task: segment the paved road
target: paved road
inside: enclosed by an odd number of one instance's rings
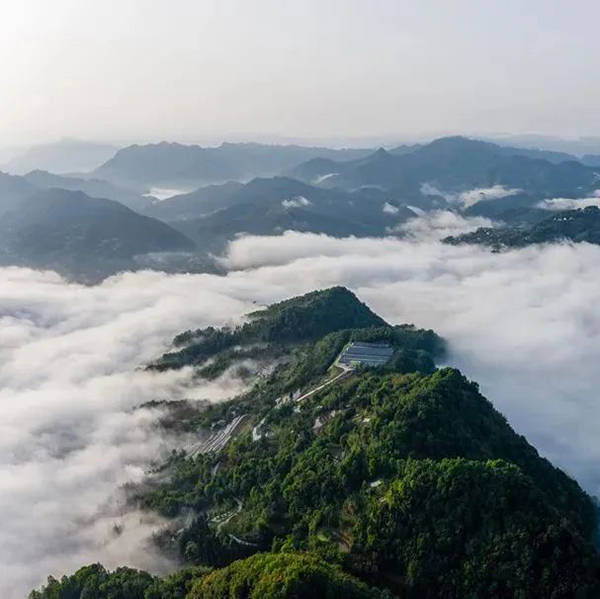
[[[217,523],[217,532],[220,532],[221,528],[230,521],[233,517],[241,512],[243,505],[239,499],[235,498],[237,505],[235,509],[231,511],[216,517],[212,519],[212,522]]]
[[[233,540],[242,545],[248,546],[251,547],[256,547],[260,546],[258,544],[249,542],[239,538],[232,534],[229,534],[229,537]]]
[[[321,390],[347,376],[354,371],[352,367],[348,365],[338,363],[337,366],[342,369],[342,372],[333,378],[318,386],[305,393],[294,400],[295,402],[299,402],[311,396]],[[265,417],[253,428],[252,433],[253,441],[256,441],[263,437],[260,430],[266,419]]]
[[[242,415],[237,417],[223,429],[214,434],[207,440],[199,444],[191,455],[198,453],[212,451],[220,451],[228,442],[237,427],[245,417],[247,415]],[[351,366],[338,363],[337,366],[341,368],[342,372],[331,379],[300,396],[294,401],[299,402],[311,396],[321,390],[338,381],[352,373],[353,369]],[[241,501],[236,498],[237,508],[211,520],[217,524],[217,532],[220,532],[223,526],[242,510],[243,505]],[[258,545],[242,539],[232,534],[228,534],[229,538],[242,545],[252,547],[257,547]],[[257,430],[264,420],[253,429],[253,440]]]
[[[353,368],[347,365],[343,364],[337,364],[341,369],[342,367],[342,372],[333,378],[304,394],[294,401],[299,402],[328,386],[346,376],[353,371]]]

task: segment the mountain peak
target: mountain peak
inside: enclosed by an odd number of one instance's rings
[[[260,323],[267,326],[265,333],[269,338],[274,337],[281,340],[289,338],[316,338],[333,331],[354,328],[390,326],[357,298],[353,292],[342,286],[335,286],[327,289],[313,291],[304,295],[285,300],[271,305],[265,309],[249,314],[254,323]]]
[[[287,345],[314,341],[331,333],[352,329],[385,328],[392,329],[389,325],[356,297],[353,292],[342,286],[335,286],[330,288],[314,291],[273,304],[247,315],[248,321],[233,330],[225,329],[215,330],[211,328],[185,331],[174,338],[174,346],[184,348],[178,352],[165,354],[152,367],[160,369],[177,368],[187,364],[194,364],[208,356],[214,354],[215,346],[221,350],[242,344],[270,343]]]

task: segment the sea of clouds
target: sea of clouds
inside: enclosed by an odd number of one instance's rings
[[[49,573],[58,574],[97,560],[112,566],[124,563],[160,571],[170,566],[146,540],[162,523],[156,517],[129,511],[118,491],[124,483],[142,480],[147,469],[169,449],[192,440],[165,438],[154,425],[159,415],[156,411],[132,409],[149,400],[192,398],[220,401],[237,394],[242,388],[242,382],[230,377],[202,385],[192,379],[190,369],[165,373],[148,372],[138,367],[166,350],[171,338],[190,325],[227,324],[252,308],[243,285],[239,293],[231,285],[222,293],[215,282],[203,282],[203,276],[165,277],[162,273],[123,274],[93,288],[67,283],[53,273],[3,267],[0,271],[0,550],[0,598],[20,599]]]
[[[170,565],[154,551],[147,537],[162,524],[155,516],[126,511],[117,490],[124,482],[141,480],[149,466],[180,440],[166,438],[153,426],[157,411],[131,409],[149,399],[203,398],[219,402],[242,390],[242,382],[227,376],[205,386],[192,378],[190,370],[155,374],[137,368],[166,350],[173,335],[188,328],[235,323],[247,312],[263,304],[331,285],[346,285],[390,323],[410,322],[435,330],[448,340],[450,352],[446,361],[480,383],[482,391],[542,453],[573,476],[591,493],[600,493],[599,457],[600,389],[600,282],[597,275],[600,247],[586,244],[533,247],[496,254],[475,246],[448,246],[437,241],[450,230],[456,235],[482,223],[442,213],[411,222],[407,239],[335,239],[322,235],[288,232],[278,237],[244,237],[232,243],[222,261],[230,271],[228,275],[167,275],[155,272],[128,273],[110,278],[94,288],[68,283],[53,274],[13,268],[0,269],[0,562],[4,565],[0,596],[10,599],[22,597],[50,573],[61,574],[93,561],[164,570]],[[114,533],[115,522],[123,527],[120,536]]]

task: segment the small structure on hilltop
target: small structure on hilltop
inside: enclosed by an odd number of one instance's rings
[[[338,363],[349,366],[364,365],[373,367],[382,366],[388,362],[394,353],[394,349],[390,344],[384,343],[352,342],[343,350],[338,359]]]

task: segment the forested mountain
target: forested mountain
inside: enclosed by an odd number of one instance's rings
[[[252,143],[224,143],[217,147],[208,147],[162,142],[158,144],[134,145],[121,149],[109,160],[94,171],[95,176],[120,184],[146,189],[152,186],[204,185],[232,180],[245,181],[258,176],[273,176],[311,158],[320,157],[334,158],[340,160],[353,159],[367,154],[370,150],[352,149],[340,150],[325,148],[290,145],[281,146]]]
[[[212,378],[252,353],[253,361],[274,364],[272,369],[260,371],[249,391],[228,403],[214,404],[191,416],[187,428],[208,436],[208,445],[176,453],[130,497],[134,504],[172,518],[173,526],[155,539],[165,551],[177,552],[191,568],[161,580],[126,568],[109,574],[97,565],[50,584],[31,598],[82,597],[84,586],[93,596],[130,599],[224,597],[307,598],[317,596],[428,598],[450,597],[595,598],[600,594],[600,559],[592,542],[598,525],[595,504],[576,482],[541,456],[480,393],[477,385],[452,368],[436,369],[434,362],[443,355],[444,343],[435,333],[407,325],[389,326],[345,288],[332,288],[276,304],[250,316],[247,323],[236,329],[206,329],[186,332],[176,338],[179,359],[162,358],[161,367],[193,366],[199,376]],[[350,341],[385,343],[393,348],[393,358],[380,368],[357,366],[342,372],[334,360]]]
[[[125,188],[116,186],[106,181],[98,179],[87,179],[79,177],[58,175],[45,171],[39,170],[35,170],[24,175],[24,179],[39,188],[59,188],[74,191],[81,191],[91,197],[107,199],[117,201],[131,209],[142,213],[147,212],[152,205],[152,199]]]
[[[242,233],[273,235],[289,230],[323,233],[334,236],[375,236],[387,234],[404,221],[415,216],[415,211],[401,204],[393,194],[374,190],[363,190],[355,193],[322,189],[288,178],[255,179],[246,185],[234,182],[201,188],[194,192],[159,202],[101,180],[59,176],[41,171],[34,171],[23,177],[0,174],[0,229],[9,232],[2,246],[2,263],[53,268],[64,274],[78,278],[89,274],[92,280],[98,280],[102,273],[112,274],[116,270],[141,266],[156,267],[169,271],[214,271],[215,265],[208,252],[218,253],[223,251],[227,243]],[[90,206],[91,198],[102,198],[93,205],[112,206],[105,198],[111,198],[139,212],[135,215],[128,213],[128,218],[139,223],[152,223],[155,240],[151,252],[171,251],[173,232],[176,228],[180,241],[185,236],[195,242],[195,247],[188,243],[178,246],[179,250],[194,251],[195,255],[184,258],[173,257],[153,263],[147,256],[140,262],[115,262],[104,252],[89,255],[93,246],[82,240],[78,246],[73,243],[72,227],[77,226],[87,229],[90,224],[86,210],[77,210],[68,216],[62,228],[52,226],[53,247],[63,248],[44,257],[41,249],[49,230],[41,225],[42,220],[50,219],[49,203],[38,201],[41,197],[56,203],[61,194],[65,198],[80,198],[84,206]],[[106,218],[95,228],[105,236],[105,243],[109,246],[124,233],[117,218]],[[20,227],[37,219],[36,226],[40,236],[23,234]],[[135,227],[131,232],[132,243],[140,233]],[[43,207],[40,215],[34,216],[35,206]],[[158,218],[168,225],[158,226],[154,218]],[[70,195],[68,190],[85,192],[79,195]],[[429,200],[423,198],[422,204],[427,205]],[[78,223],[80,217],[88,220]]]
[[[8,174],[0,172],[0,219],[4,213],[16,208],[20,205],[21,201],[35,193],[37,188],[22,177]]]
[[[197,365],[218,354],[234,347],[253,346],[257,344],[295,345],[299,343],[314,340],[331,333],[345,329],[355,329],[389,327],[383,320],[362,303],[349,291],[342,287],[334,287],[323,291],[317,291],[272,305],[264,309],[249,314],[247,322],[234,329],[217,329],[211,328],[185,331],[174,338],[173,345],[181,349],[175,352],[165,354],[151,367],[159,369],[176,368],[188,365]]]
[[[250,144],[224,144],[215,149],[166,143],[125,148],[96,172],[134,187],[129,187],[100,179],[57,175],[37,169],[20,178],[0,173],[0,229],[7,232],[2,244],[2,263],[54,268],[63,274],[95,281],[122,268],[155,267],[170,271],[214,271],[217,266],[213,256],[223,252],[229,242],[244,234],[276,235],[288,230],[326,234],[334,237],[402,235],[402,225],[425,210],[451,209],[467,216],[484,216],[519,228],[483,234],[494,245],[531,243],[526,239],[515,241],[523,231],[536,226],[548,216],[537,206],[543,199],[555,197],[586,197],[598,186],[598,172],[576,161],[558,162],[562,154],[506,147],[460,137],[452,137],[386,151],[343,150]],[[75,211],[61,226],[44,227],[40,221],[50,219],[49,211],[43,209],[34,228],[40,234],[24,234],[21,228],[35,220],[28,198],[41,189],[83,191],[88,206],[90,197],[114,200],[140,213],[127,217],[141,226],[133,229],[132,244],[140,236],[147,239],[151,228],[154,242],[137,244],[152,250],[129,253],[127,257],[104,251],[106,247],[119,247],[124,231],[115,218],[107,217],[95,229],[102,232],[103,251],[90,254],[95,244],[83,239],[74,244],[76,226],[88,230],[90,223],[83,211]],[[255,172],[277,172],[289,169],[296,178],[281,176],[254,178],[246,184],[234,181],[207,186],[161,201],[141,194],[150,184],[196,183],[204,177],[208,180],[243,179]],[[588,222],[582,231],[561,231],[555,216],[555,231],[533,232],[531,239],[593,239],[593,225]],[[47,253],[44,247],[51,228],[53,250]],[[42,195],[56,203],[59,192]],[[292,168],[295,163],[307,156],[317,157]],[[174,256],[172,251],[187,251],[187,255]],[[172,253],[167,257],[154,254],[167,251]],[[167,226],[159,226],[154,219],[162,220]]]
[[[392,194],[383,193],[379,194],[322,189],[285,177],[276,177],[267,179],[256,179],[245,185],[223,200],[224,207],[204,217],[171,223],[202,247],[218,250],[222,250],[226,241],[234,239],[238,233],[266,235],[278,234],[286,230],[308,231],[336,236],[375,236],[387,234],[388,230],[415,216],[415,212],[405,206],[399,205]],[[166,200],[164,210],[168,210],[168,203],[172,200]]]
[[[546,153],[500,146],[491,143],[459,137],[448,137],[439,139],[410,151],[397,154],[380,149],[374,153],[356,160],[341,162],[321,158],[311,160],[291,170],[290,175],[306,182],[325,187],[338,187],[346,189],[354,189],[364,186],[376,186],[389,190],[398,189],[412,193],[426,183],[432,184],[444,191],[465,190],[475,188],[487,188],[498,185],[522,189],[532,193],[544,193],[550,197],[563,196],[591,188],[597,179],[593,170],[576,161],[556,162],[544,159]]]
[[[547,138],[543,136],[509,136],[502,139],[481,137],[477,139],[503,147],[507,153],[511,154],[524,156],[535,159],[541,159],[556,163],[579,160],[578,155],[582,153],[580,148],[575,145],[569,147],[569,144],[559,138]]]
[[[155,217],[167,222],[186,220],[203,217],[236,203],[237,199],[236,192],[240,191],[244,186],[238,182],[231,181],[223,184],[205,186],[189,193],[176,195],[160,202],[154,202],[147,206],[143,211],[146,215]]]
[[[548,217],[548,211],[539,207],[539,204],[546,198],[546,194],[525,193],[521,192],[495,198],[483,198],[472,205],[463,209],[462,212],[465,216],[481,216],[489,218],[493,220],[511,223],[528,222],[533,223]]]
[[[138,214],[117,202],[89,197],[83,193],[58,189],[51,189],[36,192],[19,201],[18,206],[0,216],[0,263],[38,268],[50,268],[69,277],[85,281],[96,281],[121,270],[136,268],[136,256],[155,252],[177,252],[193,250],[194,244],[183,235],[162,222]]]
[[[448,237],[443,241],[455,245],[464,243],[471,244],[479,244],[490,246],[495,249],[524,247],[533,244],[567,241],[572,242],[586,242],[600,245],[600,209],[595,206],[589,206],[583,209],[562,211],[536,221],[531,227],[524,228],[515,227],[481,228],[474,232],[455,237]],[[548,211],[543,211],[546,215]]]
[[[109,573],[99,564],[83,567],[71,576],[65,576],[60,581],[50,578],[43,590],[31,592],[30,599],[85,599],[93,597],[99,599],[223,599],[277,599],[292,598],[299,599],[313,597],[355,599],[392,599],[388,592],[371,587],[345,572],[339,566],[325,562],[314,555],[302,553],[257,554],[244,560],[236,561],[224,568],[212,571],[207,568],[190,568],[162,578],[152,576],[145,572],[123,567]]]

